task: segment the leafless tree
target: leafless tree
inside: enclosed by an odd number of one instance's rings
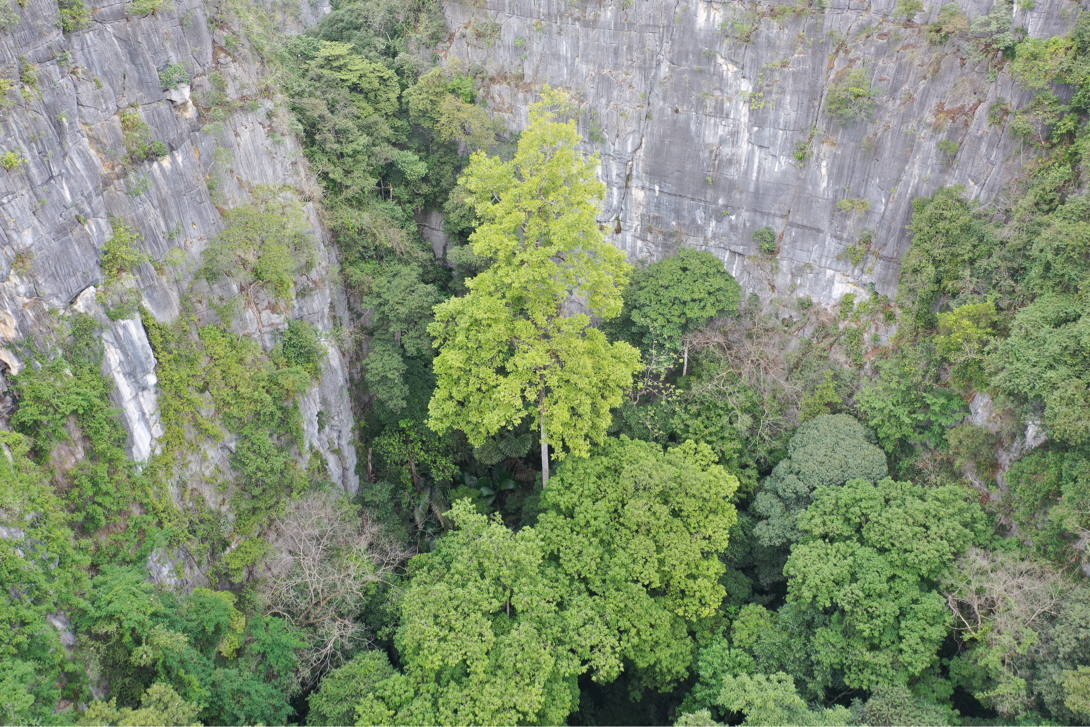
[[[1037,562],[1011,554],[973,548],[959,559],[954,571],[944,584],[948,605],[954,615],[956,628],[965,642],[978,642],[989,654],[984,660],[994,666],[998,686],[986,695],[994,708],[1004,714],[1014,714],[1034,700],[1021,673],[1032,665],[1034,649],[1039,645],[1039,635],[1061,608],[1063,598],[1071,587],[1063,575]]]
[[[301,664],[305,679],[314,680],[341,663],[342,656],[367,640],[366,627],[356,620],[370,590],[386,580],[413,553],[384,534],[377,524],[344,499],[328,492],[317,492],[293,504],[274,523],[275,537],[270,539],[276,553],[266,563],[263,589],[269,613],[282,617],[303,631],[310,642]]]
[[[793,345],[793,332],[785,329],[781,322],[758,311],[744,311],[744,315],[726,319],[719,319],[686,337],[688,348],[719,361],[719,373],[693,386],[693,393],[710,395],[722,402],[728,410],[741,412],[752,395],[757,394],[761,401],[761,415],[751,422],[748,416],[740,422],[754,440],[766,444],[773,442],[793,425],[803,392],[798,382],[792,378],[788,355]]]

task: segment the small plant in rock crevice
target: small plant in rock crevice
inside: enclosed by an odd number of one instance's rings
[[[0,165],[7,171],[13,171],[23,166],[27,161],[20,151],[12,150],[5,153],[0,159]]]
[[[152,139],[149,127],[137,109],[129,108],[121,111],[119,115],[128,161],[134,163],[144,160],[155,160],[166,156],[169,151],[165,144],[161,141]]]
[[[869,120],[873,115],[876,107],[875,99],[879,91],[871,85],[864,70],[858,68],[830,87],[826,100],[826,111],[842,125],[847,125],[857,121]]]
[[[768,255],[777,255],[778,249],[777,236],[774,229],[768,225],[757,230],[752,234],[751,239],[757,244],[761,254]]]

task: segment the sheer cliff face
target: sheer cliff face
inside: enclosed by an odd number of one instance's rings
[[[488,100],[515,131],[526,126],[528,106],[544,83],[573,90],[582,105],[580,128],[601,157],[601,175],[609,188],[601,221],[633,261],[659,259],[680,244],[712,250],[748,291],[789,304],[806,295],[829,307],[845,294],[894,293],[914,198],[958,183],[984,202],[1003,194],[1031,153],[1009,131],[1009,118],[988,111],[1007,100],[1015,110],[1030,100],[1005,72],[989,72],[996,63],[972,59],[972,44],[964,34],[942,45],[930,44],[924,23],[937,20],[942,2],[926,3],[913,22],[894,22],[895,0],[856,1],[828,0],[826,9],[795,11],[770,4],[692,0],[490,0],[486,2],[445,4],[453,35],[446,55],[471,67],[478,64],[494,77]],[[872,116],[843,126],[829,111],[829,91],[858,68],[877,91]],[[1013,26],[1024,26],[1030,35],[1048,37],[1065,31],[1076,4],[1068,0],[1039,0],[1030,12],[1015,7]],[[763,254],[752,233],[767,226],[776,233],[776,254]],[[970,20],[991,12],[993,0],[970,0],[960,4]]]
[[[110,322],[94,296],[103,286],[102,249],[122,221],[143,236],[134,246],[150,260],[135,268],[132,285],[152,315],[161,321],[175,320],[189,304],[199,324],[219,320],[200,304],[203,280],[190,287],[204,247],[224,228],[220,212],[248,201],[256,185],[275,185],[304,194],[310,185],[301,152],[288,133],[286,109],[267,93],[261,71],[230,12],[195,0],[175,0],[147,17],[133,17],[133,5],[107,0],[93,3],[87,28],[63,35],[55,0],[27,0],[25,6],[11,4],[19,19],[0,35],[0,69],[15,84],[4,100],[0,156],[11,151],[25,162],[0,171],[0,346],[51,328],[55,315],[73,309],[96,316],[103,325],[104,372],[114,377],[135,460],[144,460],[153,453],[162,430],[158,412],[155,357],[138,317]],[[321,258],[308,279],[295,281],[298,294],[290,309],[251,297],[235,324],[238,333],[255,337],[268,350],[288,318],[303,318],[328,333],[344,313],[344,297],[334,273],[332,254],[312,203],[304,207]],[[357,488],[346,363],[334,346],[328,346],[322,381],[301,400],[308,444],[322,453],[333,479],[352,492]],[[146,122],[145,140],[165,144],[164,157],[132,161],[122,123],[126,118]],[[311,24],[322,8],[287,8],[278,28]],[[180,64],[192,82],[164,91],[160,76]],[[10,370],[23,366],[12,346],[3,346],[0,356]],[[219,295],[237,294],[233,282],[217,283]],[[223,458],[213,450],[208,461]]]

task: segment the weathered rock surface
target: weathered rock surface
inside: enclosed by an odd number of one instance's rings
[[[123,412],[133,457],[140,462],[152,455],[163,430],[159,418],[154,354],[138,318],[109,321],[95,308],[94,291],[105,283],[100,252],[121,221],[143,236],[136,245],[148,258],[127,282],[158,321],[171,321],[179,317],[203,249],[224,227],[220,211],[249,201],[255,186],[268,185],[295,190],[308,200],[314,184],[300,149],[287,130],[287,109],[265,86],[261,71],[237,25],[224,10],[198,0],[174,0],[152,15],[135,18],[120,0],[92,1],[93,21],[86,29],[63,35],[55,0],[30,0],[16,7],[21,22],[0,37],[0,66],[16,87],[6,95],[0,153],[15,152],[26,162],[0,173],[0,345],[51,328],[51,313],[76,307],[101,319],[105,349],[104,371],[117,383],[116,402]],[[358,489],[347,366],[336,346],[329,345],[322,380],[301,402],[308,446],[319,450],[332,477],[349,493]],[[248,309],[235,328],[270,348],[289,317],[305,319],[329,334],[348,313],[335,272],[335,258],[313,204],[304,207],[319,250],[319,262],[308,278],[297,282],[298,295],[291,310]],[[121,114],[136,112],[148,126],[148,139],[165,143],[166,155],[154,161],[133,161],[128,154]],[[297,8],[279,9],[278,31],[300,30],[329,10],[328,3],[303,3]],[[164,91],[159,75],[179,63],[191,80]],[[20,366],[9,349],[2,357],[10,370]],[[218,294],[234,294],[234,285],[228,282],[216,286]],[[210,320],[209,310],[194,309],[197,320]],[[213,83],[219,83],[224,96],[215,101]]]
[[[657,260],[681,244],[714,251],[748,291],[789,304],[804,295],[830,307],[845,294],[894,293],[913,199],[946,185],[963,184],[969,194],[987,202],[1004,192],[1028,157],[1006,123],[990,124],[989,110],[1003,98],[1020,108],[1031,96],[1016,86],[1007,72],[992,73],[986,60],[973,60],[966,38],[930,46],[923,25],[892,20],[897,0],[828,0],[825,9],[717,0],[539,0],[486,0],[444,3],[452,34],[446,57],[486,70],[495,80],[488,93],[491,105],[516,132],[527,124],[527,109],[544,83],[573,90],[582,105],[581,130],[601,157],[601,175],[609,189],[601,222],[613,231],[612,240],[634,260]],[[827,92],[852,69],[863,69],[878,93],[873,119],[843,126],[827,112]],[[1065,32],[1078,6],[1070,0],[1040,0],[1032,11],[1015,8],[1014,24],[1042,38]],[[776,230],[778,255],[763,256],[750,236],[765,225]],[[845,252],[868,229],[876,231],[865,260],[855,265]],[[992,11],[994,0],[967,0],[960,5],[971,19]],[[915,16],[920,23],[936,20],[942,0]],[[937,145],[946,139],[961,146],[953,157]],[[853,212],[837,207],[843,200],[863,200]]]

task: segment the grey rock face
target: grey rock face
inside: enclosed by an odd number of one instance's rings
[[[86,29],[63,35],[55,0],[30,0],[17,7],[21,23],[0,37],[0,65],[6,77],[37,78],[34,83],[17,80],[1,111],[0,155],[11,151],[26,161],[0,174],[0,345],[51,328],[51,311],[80,310],[103,322],[104,370],[117,383],[116,404],[122,409],[134,459],[142,462],[154,453],[163,429],[158,414],[156,362],[144,328],[136,318],[109,322],[93,297],[106,280],[100,263],[102,248],[122,222],[141,235],[135,246],[149,258],[123,282],[160,322],[178,318],[204,248],[224,227],[220,211],[248,202],[254,189],[263,184],[294,190],[303,199],[311,199],[316,187],[301,151],[288,132],[288,113],[282,102],[264,91],[261,64],[250,51],[239,27],[210,2],[174,0],[152,15],[133,18],[120,0],[90,2],[93,20]],[[331,344],[320,383],[303,399],[308,449],[320,451],[332,476],[349,493],[358,490],[347,364]],[[307,279],[297,281],[298,295],[290,314],[259,306],[236,323],[236,329],[271,349],[289,317],[306,319],[328,335],[348,311],[335,271],[335,258],[313,203],[305,205],[311,233],[319,242],[319,262]],[[330,10],[327,1],[304,2],[296,10],[280,11],[279,30],[299,31]],[[126,116],[147,124],[146,141],[162,142],[166,153],[158,159],[132,158],[133,135],[121,126]],[[164,91],[159,74],[180,63],[190,82]],[[2,358],[13,371],[22,364],[5,348]],[[215,288],[220,295],[238,293],[228,280]],[[201,321],[214,320],[213,312],[197,308],[193,314]]]
[[[465,65],[482,67],[496,79],[487,93],[490,106],[516,131],[526,126],[529,102],[536,101],[543,83],[572,90],[581,104],[580,129],[601,158],[601,178],[609,186],[601,222],[615,231],[611,239],[635,261],[655,261],[681,244],[714,251],[748,292],[790,303],[803,295],[831,307],[845,294],[895,293],[900,260],[910,241],[905,230],[913,199],[947,185],[964,184],[968,194],[988,202],[1002,192],[1029,157],[1004,123],[991,125],[988,111],[1003,98],[1018,108],[1030,99],[1005,72],[990,75],[986,61],[973,59],[967,40],[931,46],[921,25],[892,20],[897,0],[828,0],[825,10],[717,0],[666,2],[659,0],[490,0],[444,3],[453,32],[446,56]],[[878,91],[873,118],[842,126],[828,113],[827,96],[834,83],[860,68]],[[1066,31],[1075,4],[1067,0],[1041,0],[1031,12],[1016,8],[1015,23],[1044,38]],[[751,234],[767,225],[777,233],[777,255],[762,255]],[[864,260],[855,265],[845,253],[868,229],[875,232]],[[968,0],[960,4],[971,19],[992,11],[994,0]],[[921,22],[936,20],[942,0],[915,16]],[[961,146],[953,157],[937,145],[946,139]]]
[[[158,411],[157,380],[154,369],[156,361],[143,327],[137,319],[118,320],[103,333],[104,353],[104,367],[116,383],[117,395],[131,439],[131,451],[134,461],[145,462],[152,453],[155,441],[164,434]]]

